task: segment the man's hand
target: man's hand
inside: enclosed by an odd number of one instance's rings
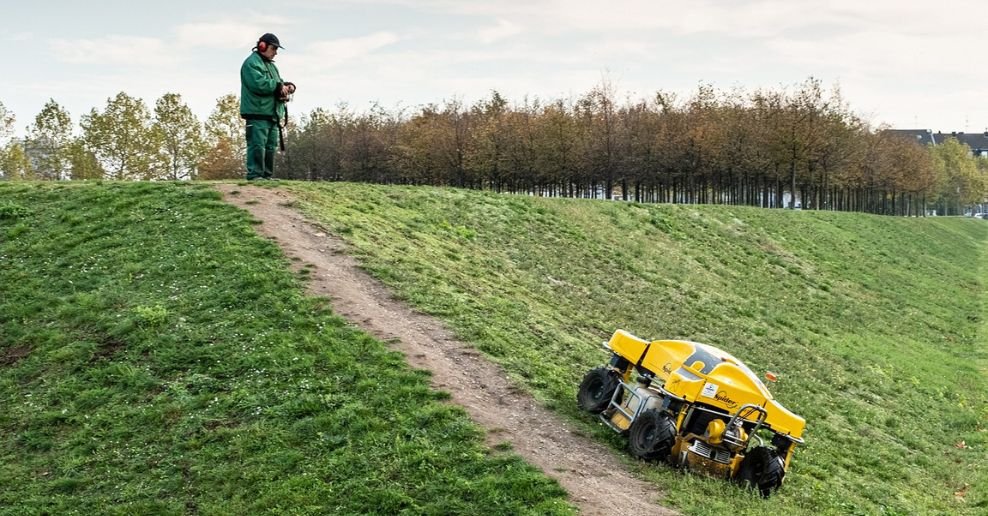
[[[278,97],[282,102],[286,102],[290,100],[290,96],[294,93],[296,89],[294,83],[286,82],[279,87],[278,92]]]

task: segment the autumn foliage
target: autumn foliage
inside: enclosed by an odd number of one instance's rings
[[[858,211],[893,215],[962,214],[986,199],[988,161],[971,156],[970,149],[955,141],[928,148],[867,124],[853,113],[836,88],[828,90],[812,78],[790,89],[721,91],[704,84],[686,98],[660,91],[647,98],[619,97],[613,86],[605,82],[576,98],[548,100],[526,98],[513,104],[496,91],[471,106],[456,98],[410,110],[375,107],[361,114],[342,104],[333,111],[320,108],[290,122],[286,130],[287,152],[278,156],[276,176],[293,179],[441,185],[538,195],[614,199],[644,202],[733,204],[766,207]],[[226,179],[244,177],[244,132],[236,95],[222,95],[204,125],[199,122],[177,94],[165,94],[150,111],[142,100],[120,93],[80,119],[81,135],[73,138],[70,116],[52,99],[36,118],[27,139],[12,140],[13,115],[0,106],[0,179]]]

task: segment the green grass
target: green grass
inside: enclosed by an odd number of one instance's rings
[[[408,369],[401,356],[333,315],[323,302],[304,296],[301,278],[293,275],[278,247],[256,235],[250,216],[221,202],[215,190],[203,185],[107,183],[103,184],[0,184],[0,514],[255,514],[259,513],[422,514],[571,514],[560,486],[508,451],[485,449],[480,432],[460,410],[444,402],[446,395],[429,390],[427,374]]]
[[[798,449],[784,487],[767,501],[715,480],[679,473],[665,466],[637,464],[636,469],[667,491],[666,502],[689,514],[982,514],[988,511],[988,342],[985,316],[988,223],[962,218],[905,219],[842,213],[800,212],[721,206],[645,205],[616,202],[530,198],[450,189],[333,184],[287,184],[300,198],[300,207],[349,241],[364,266],[419,309],[445,319],[462,336],[497,361],[546,404],[583,425],[584,430],[618,448],[624,443],[575,407],[574,394],[583,372],[607,359],[598,346],[618,327],[648,338],[686,338],[723,347],[757,371],[774,370],[782,379],[770,387],[781,403],[807,419],[806,445]]]

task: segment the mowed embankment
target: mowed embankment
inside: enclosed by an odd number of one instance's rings
[[[260,221],[258,231],[278,243],[300,271],[306,271],[310,294],[328,298],[335,312],[403,353],[412,367],[430,372],[433,387],[449,394],[451,402],[464,408],[472,419],[486,431],[488,445],[495,449],[510,449],[560,483],[583,514],[673,514],[655,502],[661,494],[658,486],[650,485],[633,475],[620,456],[575,429],[575,425],[547,409],[506,376],[505,370],[486,358],[468,343],[455,338],[442,320],[416,312],[406,303],[395,299],[395,294],[361,270],[343,242],[300,214],[290,193],[282,189],[237,185],[219,185],[226,200],[248,211]]]
[[[770,386],[778,400],[808,420],[806,445],[798,450],[784,488],[766,502],[714,479],[682,474],[662,465],[641,465],[640,472],[666,493],[665,501],[689,514],[945,513],[978,514],[988,508],[988,378],[986,374],[985,291],[987,223],[969,218],[902,218],[846,213],[774,210],[726,206],[648,205],[621,202],[540,198],[453,189],[328,183],[288,183],[278,187],[292,190],[300,208],[334,235],[340,235],[365,269],[420,311],[441,318],[460,339],[475,346],[545,404],[619,450],[624,443],[576,408],[573,396],[584,371],[607,360],[599,345],[618,326],[646,338],[682,338],[710,343],[734,354],[758,372],[775,371],[781,379]]]
[[[103,184],[0,184],[0,487],[0,514],[226,514],[297,513],[568,514],[575,510],[558,484],[508,450],[486,448],[483,434],[444,394],[430,389],[428,374],[408,368],[402,356],[332,313],[326,302],[304,294],[304,274],[295,273],[277,245],[257,235],[249,214],[222,202],[212,186],[180,184],[111,183]]]
[[[722,481],[678,473],[665,466],[625,462],[684,514],[946,513],[979,514],[988,506],[985,468],[988,445],[984,266],[988,225],[971,219],[914,219],[717,206],[651,206],[616,202],[530,198],[448,189],[335,184],[280,183],[308,218],[346,241],[346,250],[401,301],[439,320],[458,339],[499,364],[513,388],[527,391],[577,435],[589,435],[621,458],[623,441],[575,408],[575,389],[585,370],[606,360],[598,344],[618,326],[647,338],[689,338],[725,348],[757,370],[780,374],[772,389],[780,402],[808,419],[807,444],[798,451],[785,486],[765,501]],[[221,202],[209,186],[164,184],[2,185],[0,191],[0,426],[3,447],[0,510],[156,512],[222,511],[544,513],[572,511],[559,485],[503,447],[487,448],[477,427],[428,384],[443,381],[406,367],[404,357],[353,327],[303,290],[318,270],[290,262],[274,243],[257,237],[256,220]]]

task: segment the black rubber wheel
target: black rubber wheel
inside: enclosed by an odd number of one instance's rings
[[[606,367],[599,367],[588,371],[580,385],[577,397],[578,404],[581,409],[593,413],[600,413],[606,409],[620,383],[620,378],[616,372]]]
[[[669,414],[653,409],[648,409],[641,414],[633,421],[629,431],[629,448],[632,455],[641,459],[650,461],[668,458],[675,443],[676,431],[675,423]]]
[[[781,486],[785,472],[783,459],[773,449],[766,447],[757,447],[750,450],[741,462],[736,480],[747,487],[757,489],[763,497],[768,497],[773,491]]]

